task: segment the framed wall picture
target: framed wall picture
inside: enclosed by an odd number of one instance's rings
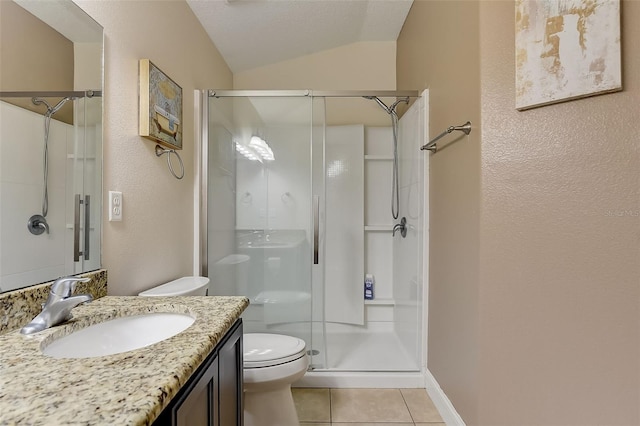
[[[165,74],[148,59],[140,59],[139,64],[140,83],[139,90],[139,115],[139,134],[171,149],[182,149],[182,101],[183,97],[181,87]]]
[[[621,90],[620,0],[516,0],[515,54],[516,58],[516,109],[521,110]]]

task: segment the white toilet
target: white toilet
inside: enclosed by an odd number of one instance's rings
[[[243,336],[244,372],[244,426],[298,426],[299,422],[291,392],[291,384],[302,377],[306,372],[308,365],[308,359],[304,340],[284,335],[261,333],[248,333]]]
[[[244,372],[244,426],[299,426],[298,420],[291,392],[291,384],[302,377],[305,373],[309,363],[304,340],[280,334],[254,333],[245,333],[243,337]],[[218,295],[241,294],[251,298],[251,304],[243,314],[243,318],[260,321],[281,322],[295,321],[298,305],[309,301],[304,298],[300,300],[286,296],[295,292],[262,291],[251,287],[249,272],[250,255],[242,254],[232,254],[216,262],[211,270],[211,292]]]
[[[207,290],[210,279],[206,277],[194,276],[183,277],[149,289],[138,294],[140,296],[152,297],[175,296],[203,296],[207,295]]]
[[[244,426],[299,426],[298,419],[291,392],[291,384],[302,377],[305,373],[309,364],[304,340],[285,335],[261,333],[248,333],[243,335],[244,377]],[[206,277],[184,277],[139,293],[139,296],[155,297],[168,296],[205,296],[210,279]]]

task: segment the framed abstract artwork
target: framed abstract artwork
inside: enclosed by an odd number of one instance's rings
[[[148,59],[140,59],[139,64],[140,83],[139,90],[139,130],[140,136],[148,138],[171,149],[182,149],[182,101],[183,97],[181,87],[165,74]]]
[[[515,56],[516,60],[516,109],[521,110],[621,90],[620,0],[516,0]]]

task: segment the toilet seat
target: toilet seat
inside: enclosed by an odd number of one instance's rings
[[[276,334],[258,333],[248,333],[243,335],[243,351],[244,361],[243,365],[245,369],[260,368],[269,367],[283,364],[294,361],[306,355],[305,348],[306,348],[304,340],[289,336]]]

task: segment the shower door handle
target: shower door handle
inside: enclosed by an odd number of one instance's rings
[[[319,208],[320,210],[319,196],[313,196],[313,264],[318,266],[319,262]]]
[[[74,262],[79,262],[79,256],[82,254],[79,249],[80,231],[80,205],[82,202],[80,198],[80,194],[75,194],[74,211],[74,216],[73,239],[73,244]]]
[[[84,232],[84,248],[82,253],[84,260],[90,260],[90,195],[85,195],[84,204],[85,213]]]
[[[89,245],[90,211],[90,196],[86,196],[84,201],[80,199],[80,194],[75,194],[74,213],[73,243],[74,262],[78,262],[81,255],[85,260],[89,260]],[[84,241],[84,251],[80,251],[79,247],[80,243],[80,205],[84,203],[85,209],[85,221],[84,226],[85,230]]]

